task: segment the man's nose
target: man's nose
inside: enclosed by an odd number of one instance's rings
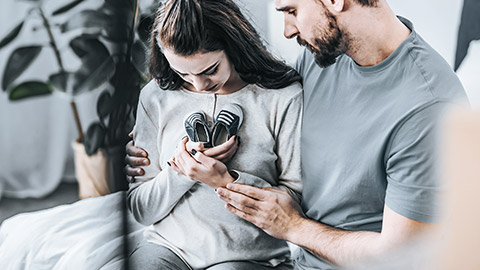
[[[284,30],[284,35],[287,39],[291,39],[296,37],[298,34],[298,30],[296,26],[290,19],[286,18],[285,17]]]

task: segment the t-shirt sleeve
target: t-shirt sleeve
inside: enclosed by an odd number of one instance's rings
[[[406,117],[393,134],[387,151],[386,162],[387,184],[385,203],[390,209],[403,216],[421,222],[434,222],[438,220],[438,194],[441,188],[437,169],[437,158],[438,125],[440,117],[445,108],[444,104],[440,103],[435,103],[416,112]]]

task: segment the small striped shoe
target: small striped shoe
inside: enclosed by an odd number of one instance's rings
[[[212,137],[212,144],[214,147],[222,144],[229,140],[232,136],[236,135],[242,123],[243,119],[243,113],[241,108],[238,104],[229,103],[224,106],[220,111],[215,120],[215,124],[213,128]]]
[[[195,142],[203,142],[205,147],[211,147],[210,136],[210,132],[207,124],[205,115],[203,111],[198,111],[193,113],[186,116],[184,122],[185,129],[188,137],[190,141]]]

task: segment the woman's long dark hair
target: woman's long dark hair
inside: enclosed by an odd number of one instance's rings
[[[172,50],[179,55],[188,56],[201,52],[211,52],[223,50],[242,80],[250,84],[255,84],[268,89],[277,89],[285,87],[295,82],[301,82],[301,77],[294,69],[276,58],[267,50],[255,29],[242,14],[238,6],[231,0],[165,0],[160,6],[157,12],[151,36],[149,68],[151,77],[155,79],[161,88],[172,90],[180,88],[185,82],[177,73],[172,70],[159,45]]]

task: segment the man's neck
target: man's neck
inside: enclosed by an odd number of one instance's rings
[[[345,22],[345,28],[350,36],[351,40],[351,46],[347,53],[359,66],[373,66],[378,64],[384,60],[396,50],[405,39],[409,36],[411,32],[395,15],[388,5],[384,5],[374,8],[365,8],[357,7],[350,10],[351,15],[349,20]]]

